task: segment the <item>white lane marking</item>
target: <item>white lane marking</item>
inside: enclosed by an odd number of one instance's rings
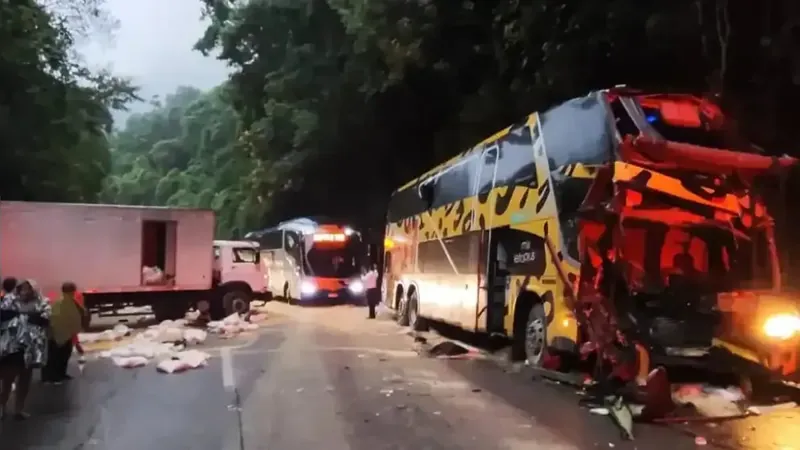
[[[235,388],[235,379],[233,371],[233,362],[230,348],[224,348],[220,350],[222,362],[222,377],[223,387],[229,390]]]

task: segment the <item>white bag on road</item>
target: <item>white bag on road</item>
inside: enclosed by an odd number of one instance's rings
[[[141,367],[147,365],[148,359],[144,357],[140,356],[132,356],[130,357],[113,357],[112,360],[116,366],[123,368],[134,368]]]

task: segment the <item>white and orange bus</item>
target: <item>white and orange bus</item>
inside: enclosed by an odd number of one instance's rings
[[[356,303],[360,304],[365,302],[365,288],[362,278],[365,272],[366,247],[359,232],[350,227],[341,224],[317,221],[309,218],[297,218],[282,222],[274,227],[249,233],[245,239],[257,241],[260,245],[262,263],[269,276],[269,289],[276,296],[282,297],[289,302],[312,303],[316,302],[337,303]]]

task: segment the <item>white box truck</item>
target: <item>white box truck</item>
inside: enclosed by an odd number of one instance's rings
[[[209,308],[213,318],[218,318],[229,313],[246,311],[252,299],[269,298],[256,244],[244,241],[214,241],[215,217],[212,210],[156,207],[0,201],[0,275],[35,280],[44,295],[57,296],[64,281],[75,281],[89,311],[98,314],[108,314],[129,306],[150,306],[159,320],[182,317],[190,307]]]

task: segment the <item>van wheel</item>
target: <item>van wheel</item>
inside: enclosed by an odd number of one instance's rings
[[[529,364],[534,367],[541,367],[548,356],[547,339],[547,321],[543,303],[537,303],[531,309],[525,326],[524,335],[524,349],[525,357]]]
[[[411,327],[413,331],[423,332],[428,330],[428,325],[426,319],[420,316],[419,313],[418,299],[416,293],[413,293],[411,297],[408,301],[407,312],[408,322]]]
[[[222,296],[222,304],[226,315],[231,315],[235,313],[244,314],[248,312],[250,308],[250,303],[252,299],[252,294],[242,291],[229,291]]]

